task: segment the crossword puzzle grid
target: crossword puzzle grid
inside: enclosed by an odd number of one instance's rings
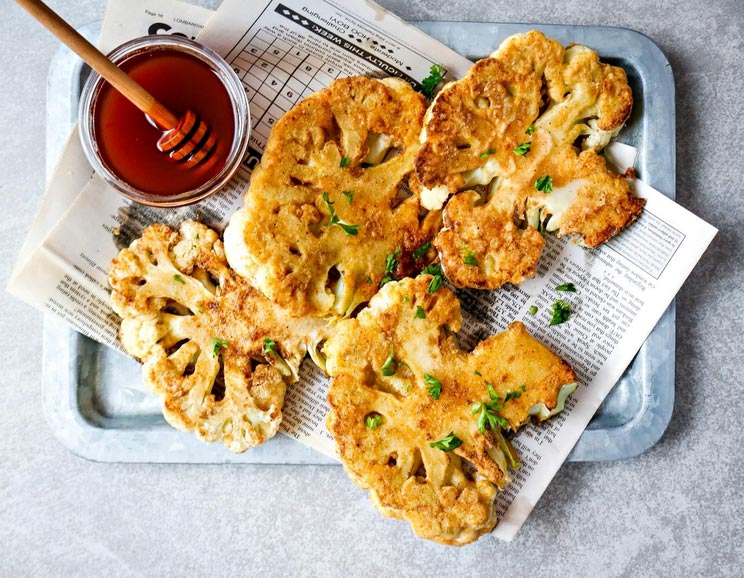
[[[261,141],[264,148],[271,129],[275,122],[301,99],[325,87],[333,80],[339,77],[341,73],[338,69],[276,37],[265,29],[260,29],[231,64],[244,85],[249,102],[254,135]]]

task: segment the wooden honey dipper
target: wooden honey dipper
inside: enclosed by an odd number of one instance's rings
[[[171,159],[182,162],[185,167],[193,167],[206,160],[216,148],[216,134],[197,114],[189,110],[179,118],[159,102],[154,97],[83,37],[58,15],[42,2],[37,0],[15,0],[28,12],[67,46],[81,57],[86,63],[156,124],[164,133],[157,142],[157,146],[160,151],[168,154]]]

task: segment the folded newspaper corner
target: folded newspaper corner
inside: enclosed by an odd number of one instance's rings
[[[222,54],[240,76],[250,99],[253,123],[249,158],[225,191],[195,206],[177,210],[157,210],[128,203],[91,171],[74,130],[54,171],[8,287],[11,293],[100,343],[119,349],[117,316],[110,309],[107,273],[110,259],[152,222],[176,223],[194,217],[221,229],[237,207],[274,122],[302,98],[342,76],[382,73],[402,77],[416,85],[427,76],[432,64],[443,64],[450,78],[461,77],[472,63],[373,3],[359,0],[340,5],[329,1],[316,2],[311,12],[298,0],[269,1],[247,4],[239,0],[226,0],[216,13],[174,0],[111,1],[106,13],[100,44],[105,50],[136,36],[165,31],[193,36],[208,22],[198,39]],[[603,400],[620,377],[715,235],[717,230],[638,179],[635,191],[648,200],[642,217],[634,225],[598,249],[586,249],[565,239],[548,238],[537,276],[523,285],[494,292],[459,291],[464,317],[462,340],[469,345],[521,319],[531,333],[570,363],[579,377],[580,387],[566,402],[564,412],[545,424],[527,427],[513,440],[523,464],[497,502],[501,519],[493,535],[509,541],[521,526]],[[311,363],[304,363],[301,381],[287,392],[283,432],[333,457],[333,441],[325,428],[327,379]],[[555,286],[572,281],[579,291],[567,298],[576,313],[568,324],[548,327]],[[635,148],[615,142],[608,148],[608,158],[621,172],[635,162]],[[353,29],[360,38],[377,38],[377,44],[351,42],[336,31]]]

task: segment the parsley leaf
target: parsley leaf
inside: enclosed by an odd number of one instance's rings
[[[406,303],[410,301],[409,295],[408,297],[407,295],[402,298],[402,303]]]
[[[482,376],[481,372],[479,370],[475,370],[474,374],[477,376]]]
[[[370,429],[375,429],[381,425],[383,420],[382,415],[375,413],[371,413],[366,415],[364,419],[366,427]]]
[[[475,267],[480,267],[476,258],[476,253],[472,251],[466,249],[464,254],[463,261],[464,264]]]
[[[520,397],[522,393],[521,391],[510,391],[509,393],[508,391],[504,399],[504,404],[512,399],[514,399]]]
[[[490,402],[484,402],[474,403],[471,407],[471,414],[478,414],[477,422],[479,431],[485,435],[488,428],[496,432],[498,427],[507,431],[510,427],[508,421],[502,416],[497,414],[497,410],[502,409],[504,406],[501,400],[490,383],[486,382]],[[504,404],[507,400],[520,396],[521,392],[508,392],[504,400]]]
[[[269,338],[263,338],[263,345],[262,354],[276,354],[276,349],[275,351],[276,344],[274,340]]]
[[[331,222],[328,224],[334,224],[334,220],[337,220],[337,215],[336,217],[334,206],[335,202],[330,201],[328,194],[325,192],[322,193],[322,198],[325,203],[327,208],[329,212],[330,220]]]
[[[355,193],[352,189],[351,191],[343,191],[342,193],[347,199],[349,204],[351,205],[353,201],[353,198]]]
[[[549,175],[545,175],[545,176],[538,178],[535,182],[534,186],[537,190],[546,194],[550,194],[552,191],[552,177]]]
[[[177,274],[173,274],[173,279],[177,282],[181,284],[185,284],[185,282],[181,276],[182,275]]]
[[[444,75],[446,71],[442,65],[436,64],[431,66],[429,76],[422,80],[420,90],[419,90],[428,100],[432,97],[437,87],[444,79]]]
[[[204,313],[204,308],[203,306],[199,306],[198,310],[200,314],[201,313]]]
[[[516,147],[513,149],[514,155],[515,154],[519,156],[525,156],[530,150],[532,142],[526,142],[520,144]]]
[[[483,159],[484,159],[491,155],[495,153],[497,151],[494,149],[487,149],[487,150],[480,154],[480,158]]]
[[[552,317],[549,325],[552,326],[561,324],[568,321],[570,315],[571,309],[570,304],[563,300],[559,300],[554,301],[552,312]]]
[[[323,191],[322,198],[326,205],[329,213],[329,221],[328,226],[338,225],[348,236],[356,236],[358,233],[359,225],[353,225],[342,222],[336,213],[333,206],[335,202],[330,200],[327,193]]]
[[[415,316],[416,318],[421,319],[425,319],[426,315],[425,311],[422,306],[417,305]]]
[[[346,156],[342,158],[340,162],[340,167],[343,168],[349,165],[351,158]]]
[[[357,236],[359,228],[358,224],[353,225],[344,223],[340,221],[336,223],[348,236]]]
[[[443,451],[448,452],[454,450],[462,445],[462,440],[455,435],[454,432],[450,432],[450,434],[440,440],[434,442],[428,443],[431,448],[439,449]]]
[[[220,353],[220,350],[227,348],[228,344],[227,340],[217,338],[213,338],[210,343],[210,348],[212,351],[213,357],[217,357]]]
[[[398,362],[394,355],[394,349],[392,343],[389,350],[389,354],[385,361],[381,367],[382,375],[388,377],[393,375],[397,372]]]
[[[529,312],[531,316],[535,316],[536,315],[538,311],[538,307],[536,305],[532,305],[529,310]]]
[[[485,382],[491,403],[490,405],[494,406],[494,408],[499,409],[504,406],[498,405],[500,403],[500,397],[496,393],[491,383]]]
[[[433,399],[438,400],[440,396],[442,390],[442,386],[441,382],[430,374],[424,373],[424,380],[428,387],[426,389]]]
[[[576,288],[574,284],[570,282],[559,285],[555,288],[556,291],[573,292],[577,292]]]
[[[530,124],[527,129],[526,128],[525,134],[529,136],[530,135],[534,134],[536,131],[536,127],[533,125],[535,124]]]
[[[428,287],[427,292],[431,294],[435,293],[438,289],[442,287],[443,283],[443,276],[440,264],[429,264],[422,270],[422,274],[428,274],[433,276],[433,277]]]
[[[427,241],[412,252],[414,259],[420,260],[424,258],[431,247],[431,242]]]
[[[391,253],[386,256],[386,261],[384,275],[381,281],[380,286],[381,287],[387,283],[392,281],[396,281],[397,279],[394,274],[394,271],[398,264],[398,258],[401,254],[401,249],[398,248],[394,253]]]

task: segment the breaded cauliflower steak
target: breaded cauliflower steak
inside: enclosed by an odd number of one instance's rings
[[[435,241],[446,275],[457,286],[493,289],[534,276],[544,241],[538,230],[555,231],[559,236],[578,235],[589,248],[601,244],[638,218],[645,201],[634,196],[624,176],[611,173],[599,152],[624,125],[632,109],[632,94],[623,69],[601,63],[596,52],[582,45],[566,47],[536,31],[509,37],[490,57],[477,62],[462,80],[446,85],[427,112],[420,150],[415,161],[416,173],[423,187],[422,202],[427,209],[440,209],[451,197],[444,210],[444,227]],[[479,192],[466,189],[481,185]],[[582,152],[575,147],[581,141]]]
[[[452,292],[444,287],[432,294],[427,291],[432,276],[423,275],[385,285],[356,318],[342,321],[324,348],[331,381],[328,393],[330,411],[327,424],[347,473],[358,486],[369,490],[372,501],[382,514],[408,521],[418,536],[447,544],[459,545],[471,542],[494,527],[497,521],[494,500],[497,489],[508,483],[508,464],[516,461],[514,451],[502,434],[501,426],[514,431],[536,414],[541,418],[562,407],[561,390],[574,387],[576,376],[566,363],[529,335],[521,323],[514,323],[505,331],[483,341],[469,354],[459,348],[453,335],[461,326],[460,303]],[[495,406],[504,425],[480,431],[477,403],[493,401],[495,395],[500,402]],[[453,432],[463,443],[451,452],[429,446]]]
[[[324,323],[317,319],[293,319],[228,268],[222,245],[216,233],[198,222],[184,222],[179,231],[158,224],[147,227],[142,235],[112,261],[109,279],[112,289],[112,308],[122,319],[120,337],[126,351],[143,362],[143,378],[147,389],[161,397],[163,414],[168,422],[177,429],[191,431],[207,442],[221,441],[232,451],[241,452],[275,435],[280,422],[287,380],[295,380],[299,366],[307,350],[316,347],[324,337]]]
[[[335,80],[330,86],[306,98],[274,125],[259,167],[254,171],[242,208],[232,218],[224,237],[229,264],[273,301],[299,315],[347,315],[376,292],[385,274],[387,256],[398,253],[397,262],[402,268],[411,263],[410,254],[440,226],[440,213],[419,222],[419,195],[401,196],[401,191],[416,185],[409,182],[425,111],[425,100],[407,83],[398,79],[375,80],[361,76]],[[397,276],[410,272],[400,269]]]

